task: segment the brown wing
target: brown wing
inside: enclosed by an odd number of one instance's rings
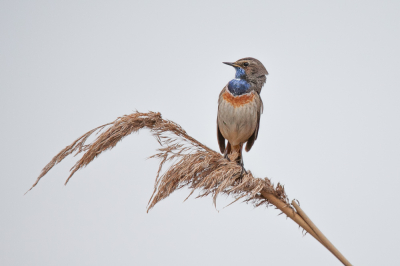
[[[249,152],[258,136],[259,127],[260,123],[260,118],[261,114],[263,111],[263,104],[261,98],[258,93],[255,95],[259,96],[256,98],[258,107],[257,116],[257,122],[256,129],[248,140],[245,148],[246,152]]]
[[[225,138],[223,137],[221,132],[219,128],[219,122],[217,117],[217,137],[219,146],[221,153],[224,153],[225,151]],[[220,94],[219,93],[218,106],[218,110],[220,105],[220,104],[223,98],[222,99],[222,95],[226,88],[226,85],[222,90]]]
[[[219,128],[218,121],[218,117],[217,120],[217,134],[218,142],[221,153],[224,153],[225,151],[225,139],[222,135]]]

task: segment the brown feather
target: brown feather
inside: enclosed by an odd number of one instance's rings
[[[219,146],[221,153],[224,153],[225,151],[225,139],[222,135],[220,131],[218,123],[218,118],[217,121],[217,137]]]
[[[232,148],[230,142],[228,141],[227,143],[226,154],[230,154],[232,152]]]

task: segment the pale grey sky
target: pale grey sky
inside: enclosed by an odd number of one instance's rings
[[[129,137],[73,177],[67,187],[62,186],[77,158],[70,158],[53,169],[34,190],[23,196],[41,170],[55,154],[86,131],[134,111],[160,111],[164,117],[178,123],[197,139],[217,150],[216,128],[217,98],[221,89],[234,75],[234,70],[221,62],[252,56],[263,62],[270,74],[261,95],[265,106],[258,139],[250,153],[243,154],[246,167],[259,177],[268,176],[275,183],[284,183],[289,199],[298,199],[306,212],[340,251],[355,265],[400,265],[400,211],[396,204],[400,199],[400,80],[400,1],[14,1],[2,0],[0,4],[0,91],[1,144],[0,193],[0,265],[317,265],[340,265],[336,258],[310,236],[303,237],[297,225],[274,209],[256,208],[239,202],[222,209],[232,198],[219,198],[217,212],[210,198],[184,200],[189,191],[184,189],[163,201],[147,214],[146,205],[151,195],[158,162],[145,159],[154,153],[159,144],[145,131]]]

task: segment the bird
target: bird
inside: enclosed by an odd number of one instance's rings
[[[243,145],[246,143],[245,150],[249,152],[258,136],[260,123],[260,117],[263,111],[263,103],[260,95],[262,87],[264,86],[268,72],[262,63],[257,59],[250,57],[246,57],[233,62],[222,62],[225,64],[234,67],[236,71],[235,78],[229,81],[228,84],[224,87],[219,95],[217,121],[217,137],[220,150],[226,159],[230,160],[228,155],[234,152],[239,153],[235,160],[242,168],[239,179],[241,179],[243,172],[247,173],[244,167],[242,152]]]

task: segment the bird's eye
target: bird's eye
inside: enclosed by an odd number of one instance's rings
[[[247,67],[249,64],[248,62],[245,62],[243,65]]]

